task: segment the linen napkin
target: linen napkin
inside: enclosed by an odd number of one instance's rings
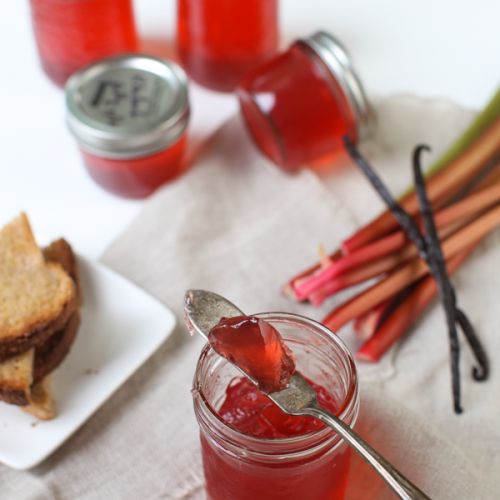
[[[248,313],[275,310],[296,312],[319,319],[340,300],[332,300],[319,309],[292,302],[279,293],[282,283],[315,260],[319,242],[330,250],[381,207],[368,185],[349,164],[330,175],[318,175],[308,170],[289,177],[265,160],[251,143],[238,117],[231,119],[212,139],[194,167],[180,180],[159,190],[146,204],[140,215],[106,252],[102,261],[157,297],[175,312],[179,323],[172,337],[103,407],[73,438],[41,466],[30,472],[16,472],[0,466],[1,498],[44,499],[205,499],[197,427],[192,409],[190,387],[202,340],[189,337],[183,325],[182,302],[187,288],[206,288],[225,295]],[[500,278],[498,270],[499,242],[498,233],[481,246],[456,278],[459,302],[469,314],[492,358],[493,369],[490,381],[477,385],[469,376],[471,360],[464,351],[462,366],[465,415],[455,416],[451,410],[447,339],[443,314],[436,306],[426,315],[411,335],[378,365],[359,367],[362,393],[360,417],[356,428],[365,438],[434,499],[496,499],[495,474],[500,468],[500,383],[493,356],[500,350],[499,323],[495,305]],[[379,122],[376,136],[364,146],[374,164],[396,191],[410,181],[409,157],[415,142],[428,141],[438,153],[470,119],[471,113],[449,103],[423,101],[404,97],[379,100],[377,106]],[[359,458],[353,460],[348,498],[352,500],[395,498],[392,493]],[[347,327],[339,334],[353,347],[352,333]]]

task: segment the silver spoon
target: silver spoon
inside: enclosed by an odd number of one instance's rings
[[[414,485],[393,466],[370,446],[347,425],[333,414],[319,407],[316,396],[316,392],[300,373],[296,372],[292,375],[288,386],[283,390],[267,394],[270,399],[287,414],[296,415],[307,415],[315,417],[331,427],[360,455],[365,459],[388,484],[400,498],[407,500],[430,500],[428,496]],[[190,331],[195,331],[207,339],[210,330],[224,317],[228,318],[245,314],[233,304],[223,297],[214,293],[202,290],[188,290],[186,293],[184,306],[186,322]],[[237,366],[233,365],[247,378],[257,385],[256,381]]]

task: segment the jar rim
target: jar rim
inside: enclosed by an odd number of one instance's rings
[[[193,395],[195,411],[200,419],[200,425],[213,425],[217,427],[216,434],[223,439],[225,443],[241,449],[241,442],[245,443],[254,455],[258,455],[262,458],[284,453],[290,459],[295,459],[305,453],[313,453],[333,443],[333,450],[341,445],[343,441],[334,430],[326,426],[320,429],[301,435],[284,438],[264,438],[247,435],[223,422],[206,398],[201,389],[203,364],[210,355],[216,358],[216,363],[228,363],[206,344],[201,353],[198,361],[193,381]],[[301,324],[310,330],[314,329],[321,335],[329,338],[341,356],[349,376],[349,381],[345,396],[337,414],[340,419],[344,421],[348,420],[349,425],[353,426],[357,419],[359,408],[359,390],[357,373],[353,357],[341,339],[325,326],[309,318],[297,314],[281,312],[267,312],[252,315],[269,321],[278,320],[290,323]]]
[[[357,137],[361,139],[368,137],[371,133],[373,128],[375,115],[367,96],[358,74],[353,65],[349,54],[347,50],[339,40],[331,34],[325,31],[318,31],[311,36],[303,39],[299,39],[297,43],[305,45],[311,49],[320,59],[326,66],[333,75],[340,86],[345,96],[356,119]]]

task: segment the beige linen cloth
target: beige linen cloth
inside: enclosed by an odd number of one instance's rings
[[[198,430],[191,406],[190,386],[202,340],[188,337],[181,318],[184,291],[192,287],[209,289],[223,294],[250,313],[271,310],[295,311],[319,319],[340,300],[330,301],[320,310],[291,302],[280,294],[280,286],[292,275],[315,260],[318,243],[330,249],[383,207],[354,166],[347,165],[331,175],[319,176],[309,170],[290,177],[268,163],[254,148],[238,118],[234,118],[217,133],[190,172],[177,182],[162,189],[147,202],[141,214],[105,254],[102,261],[157,297],[176,313],[179,324],[171,338],[59,451],[32,472],[17,472],[0,465],[0,497],[31,500],[60,499],[204,499],[203,478],[198,441]],[[495,485],[500,468],[500,380],[497,367],[500,343],[498,300],[500,243],[498,233],[483,244],[455,278],[460,304],[469,314],[490,354],[492,365],[491,379],[481,385],[470,380],[471,359],[466,349],[462,354],[462,370],[464,415],[452,414],[447,339],[443,311],[435,306],[422,318],[416,330],[376,366],[359,366],[362,394],[358,431],[434,499],[500,499]],[[378,101],[379,126],[375,137],[363,148],[396,192],[410,182],[410,151],[417,142],[426,141],[438,152],[465,126],[473,114],[449,103],[401,97]],[[348,498],[356,500],[395,498],[389,490],[361,460],[354,459]],[[353,347],[352,332],[347,328],[339,333]]]

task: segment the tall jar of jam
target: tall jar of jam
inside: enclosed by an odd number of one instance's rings
[[[245,73],[274,54],[277,50],[278,38],[278,0],[178,0],[178,11],[177,38],[179,54],[183,65],[191,78],[204,86],[217,91],[232,91]]]
[[[185,148],[190,111],[186,76],[182,69],[172,62],[143,55],[126,55],[105,59],[74,74],[67,83],[66,92],[67,122],[70,130],[78,142],[86,168],[93,179],[108,191],[125,197],[140,198],[147,196],[162,184],[175,178],[184,170],[183,156]]]
[[[343,148],[343,136],[347,135],[355,142],[367,134],[373,121],[371,109],[359,78],[353,67],[346,51],[338,40],[328,33],[319,32],[307,38],[298,40],[286,51],[249,72],[244,78],[237,90],[242,113],[249,131],[257,146],[276,164],[286,170],[293,171],[304,165],[320,165],[331,162]]]
[[[89,64],[105,57],[137,50],[138,42],[132,7],[132,0],[30,0],[33,25],[36,42],[43,69],[57,85],[62,86],[73,72]]]
[[[200,427],[201,448],[208,500],[340,500],[344,498],[350,461],[350,450],[334,431],[310,417],[286,415],[238,372],[207,345],[199,358],[193,386],[194,411]],[[349,351],[331,331],[318,323],[296,315],[281,313],[264,313],[257,316],[275,327],[296,357],[297,369],[314,384],[321,404],[338,415],[347,425],[354,426],[359,410],[359,399],[356,369]]]

